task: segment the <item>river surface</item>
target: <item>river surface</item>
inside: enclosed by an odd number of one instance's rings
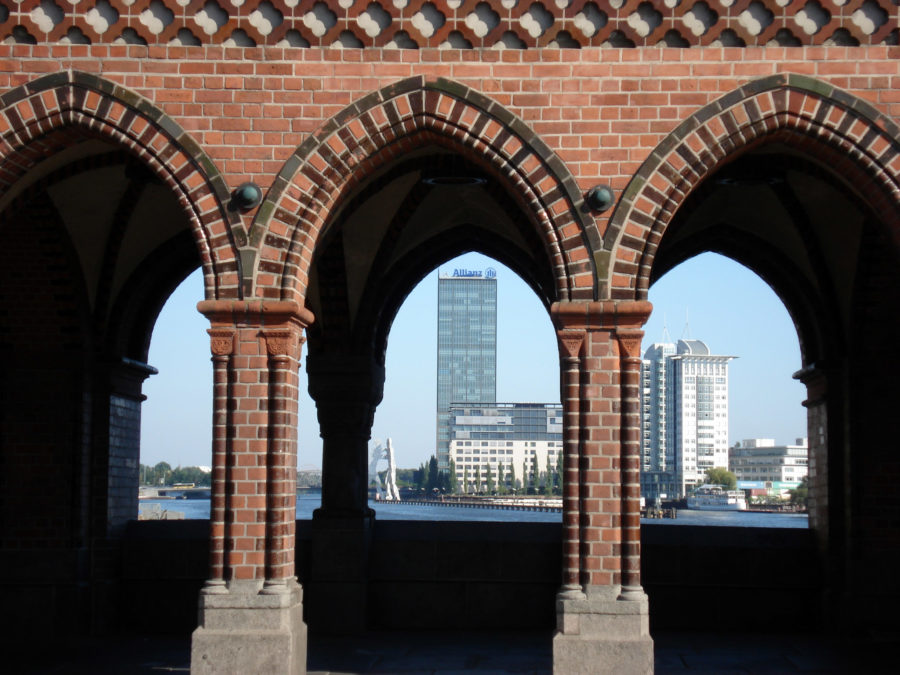
[[[562,514],[558,512],[513,511],[509,510],[397,504],[391,505],[370,501],[369,506],[375,510],[377,519],[386,520],[461,521],[480,521],[561,522]],[[807,514],[679,510],[675,519],[642,520],[642,522],[664,525],[698,525],[742,527],[808,528],[808,518]],[[184,514],[184,519],[209,519],[210,499],[177,500],[140,500],[140,508],[158,504],[160,509]],[[299,495],[297,501],[297,518],[301,520],[312,519],[313,510],[319,507],[321,495]]]

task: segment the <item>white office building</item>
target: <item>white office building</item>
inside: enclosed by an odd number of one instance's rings
[[[449,433],[449,455],[455,466],[457,480],[461,490],[465,481],[469,492],[479,492],[488,488],[488,474],[496,486],[500,475],[508,486],[513,487],[512,476],[522,485],[528,485],[534,471],[539,475],[554,472],[563,453],[562,430],[562,408],[560,404],[524,403],[497,403],[489,405],[455,404],[450,406]]]
[[[642,410],[641,493],[647,499],[681,499],[695,486],[704,483],[706,469],[729,466],[728,430],[728,364],[735,357],[712,354],[704,342],[697,340],[679,340],[677,344],[654,343],[645,351],[641,373]]]
[[[798,438],[794,445],[776,445],[773,439],[757,439],[745,439],[730,449],[729,469],[736,474],[738,481],[760,483],[759,487],[772,488],[791,488],[799,484],[808,474],[808,438]]]

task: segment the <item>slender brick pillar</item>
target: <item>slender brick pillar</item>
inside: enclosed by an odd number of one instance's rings
[[[581,367],[579,355],[585,336],[583,331],[560,331],[558,335],[562,362],[562,399],[564,420],[563,499],[563,583],[559,597],[573,599],[584,599],[581,575],[581,529],[580,516],[581,512],[580,475],[580,446],[579,442],[581,406],[580,387]]]
[[[621,599],[641,601],[645,599],[640,579],[640,455],[641,435],[640,392],[641,342],[644,331],[619,326],[616,331],[620,356],[620,395],[621,399],[620,468],[622,490],[621,497],[621,590],[620,595]]]
[[[375,513],[368,507],[368,447],[376,406],[382,399],[385,369],[368,356],[311,352],[307,361],[310,395],[315,400],[323,445],[322,506],[313,514],[310,572],[307,588],[307,603],[317,622],[312,628],[322,634],[352,634],[364,631],[367,623],[367,610],[369,555]]]
[[[639,380],[641,328],[652,308],[648,302],[609,301],[554,303],[551,312],[557,328],[563,362],[566,455],[567,467],[575,468],[570,457],[577,457],[577,469],[566,472],[565,481],[577,480],[577,486],[564,485],[564,522],[565,538],[563,586],[557,598],[557,632],[554,638],[554,673],[651,673],[653,669],[653,645],[649,633],[649,604],[640,584],[639,459]],[[580,591],[573,588],[573,566],[577,564]],[[570,545],[577,521],[577,548]],[[578,548],[578,563],[571,561],[571,552]],[[571,513],[572,505],[578,503],[578,513]]]
[[[210,577],[200,595],[200,624],[192,639],[191,673],[306,673],[306,627],[303,621],[302,590],[295,577],[296,442],[298,371],[304,328],[312,322],[312,314],[293,301],[203,301],[197,308],[210,319],[211,348],[214,367],[213,476],[210,533]]]
[[[821,613],[828,627],[839,631],[848,629],[850,625],[849,617],[854,616],[850,591],[854,584],[848,554],[847,531],[849,526],[845,495],[850,458],[843,437],[845,426],[848,422],[840,394],[845,377],[840,367],[811,364],[794,374],[794,378],[803,383],[808,391],[803,404],[807,409],[808,448],[809,526],[814,533],[821,556],[825,590],[822,597]]]

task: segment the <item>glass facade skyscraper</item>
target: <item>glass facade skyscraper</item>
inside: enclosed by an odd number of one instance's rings
[[[437,396],[437,432],[436,445],[438,465],[443,470],[449,469],[449,417],[451,404],[466,403],[492,404],[496,402],[496,383],[497,285],[496,272],[489,268],[483,271],[455,269],[452,273],[439,275],[438,286]]]

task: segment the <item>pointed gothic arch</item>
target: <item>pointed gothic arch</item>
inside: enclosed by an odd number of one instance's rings
[[[258,213],[250,231],[250,242],[261,244],[255,272],[246,269],[245,285],[252,274],[254,294],[285,299],[304,295],[314,248],[345,196],[380,167],[423,145],[442,147],[462,155],[502,182],[540,232],[555,278],[558,300],[593,300],[597,293],[592,251],[600,247],[600,235],[585,207],[576,180],[557,155],[521,120],[494,101],[465,86],[440,78],[412,77],[379,90],[344,109],[304,142],[285,163]]]
[[[172,190],[190,222],[191,233],[201,259],[207,298],[240,298],[240,261],[236,250],[246,239],[239,217],[227,208],[229,191],[224,179],[212,160],[186,131],[158,107],[135,92],[97,75],[75,71],[66,71],[42,77],[0,95],[0,192],[11,192],[22,188],[20,179],[32,168],[76,140],[92,136],[111,141],[133,155]]]
[[[835,174],[845,176],[860,197],[890,230],[893,241],[900,246],[900,127],[863,100],[820,80],[797,74],[781,74],[751,82],[698,110],[661,141],[631,180],[613,214],[603,244],[613,259],[607,277],[600,282],[613,299],[646,299],[655,252],[672,218],[694,189],[711,174],[743,153],[768,141],[779,141],[829,165]]]

